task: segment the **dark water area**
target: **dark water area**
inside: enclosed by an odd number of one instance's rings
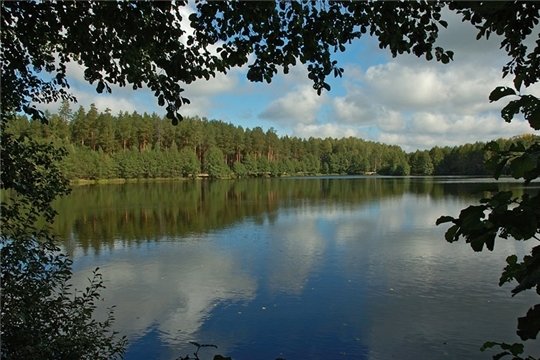
[[[108,306],[115,305],[116,329],[131,341],[124,359],[173,359],[193,353],[196,349],[189,341],[217,345],[219,349],[205,348],[199,352],[200,359],[210,359],[217,353],[236,359],[441,359],[490,359],[495,352],[478,350],[485,341],[518,342],[515,330],[517,319],[536,303],[537,295],[524,293],[511,297],[512,283],[499,288],[498,281],[507,256],[511,254],[525,255],[534,244],[500,239],[495,246],[495,251],[476,253],[462,241],[450,245],[444,239],[445,226],[435,226],[435,220],[442,215],[457,216],[462,208],[477,202],[479,195],[470,194],[477,185],[490,179],[451,177],[415,178],[371,177],[330,177],[141,183],[75,187],[71,195],[55,203],[59,214],[55,226],[74,262],[74,286],[82,288],[94,267],[100,267],[106,287],[100,313]],[[524,191],[539,191],[536,185],[525,189],[517,182],[507,180],[499,184],[502,189],[512,189],[517,196]],[[530,355],[539,355],[540,346],[527,342]]]

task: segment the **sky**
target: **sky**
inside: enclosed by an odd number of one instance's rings
[[[181,114],[219,120],[246,128],[262,127],[264,131],[274,128],[278,136],[333,138],[354,137],[399,146],[408,152],[440,146],[453,146],[510,137],[526,133],[536,133],[522,118],[507,124],[500,116],[500,111],[510,99],[489,103],[488,96],[496,86],[512,86],[511,78],[502,78],[502,67],[508,60],[504,51],[499,49],[501,38],[494,35],[488,40],[476,40],[476,30],[468,23],[462,23],[459,16],[445,12],[449,27],[441,30],[436,44],[454,52],[454,60],[446,65],[407,54],[392,58],[389,49],[379,49],[377,41],[367,36],[349,45],[344,53],[334,54],[339,66],[345,69],[343,78],[328,78],[332,90],[319,96],[307,76],[306,66],[297,65],[286,75],[276,74],[271,84],[249,82],[246,78],[246,66],[234,69],[226,75],[220,74],[208,81],[201,80],[187,86],[183,96],[190,99],[191,104],[181,108]],[[160,106],[150,90],[113,87],[113,94],[98,94],[93,86],[84,81],[82,68],[74,62],[68,64],[68,74],[72,92],[79,101],[71,107],[76,110],[80,104],[88,110],[93,102],[101,112],[108,108],[115,114],[121,111],[154,112],[165,117],[166,110]],[[521,92],[539,94],[540,88],[538,84]],[[58,110],[58,103],[41,107],[54,111]]]

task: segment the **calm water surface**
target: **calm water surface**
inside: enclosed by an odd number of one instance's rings
[[[207,182],[174,182],[76,187],[70,196],[56,203],[59,214],[56,227],[74,261],[76,287],[83,288],[94,267],[100,267],[105,283],[103,307],[115,305],[116,329],[129,338],[130,344],[124,359],[175,359],[197,350],[188,341],[217,345],[219,349],[205,348],[198,353],[204,359],[211,359],[216,352],[237,359],[289,359],[490,359],[494,352],[479,352],[484,340],[519,342],[515,332],[516,319],[537,301],[534,294],[520,294],[514,298],[510,297],[511,284],[500,288],[497,284],[506,257],[513,253],[524,255],[532,244],[500,240],[492,252],[474,253],[465,242],[450,244],[443,239],[446,227],[434,225],[440,215],[455,215],[477,199],[469,193],[482,179],[464,178],[421,178],[335,177],[331,178],[275,179]],[[517,183],[503,183],[500,187],[523,191]],[[532,355],[539,355],[539,346],[531,342]]]

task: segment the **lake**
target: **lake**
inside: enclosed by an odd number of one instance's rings
[[[193,353],[196,349],[189,341],[216,345],[219,349],[203,348],[199,353],[200,359],[210,359],[217,353],[239,360],[266,359],[490,359],[495,352],[478,350],[485,341],[518,342],[515,332],[517,318],[538,301],[533,291],[510,297],[511,283],[499,288],[498,281],[507,256],[515,253],[522,256],[533,246],[532,242],[498,241],[493,252],[476,253],[463,241],[451,244],[443,240],[447,225],[435,226],[436,219],[442,215],[457,216],[461,209],[478,200],[471,190],[485,179],[454,177],[396,177],[359,176],[205,181],[176,181],[74,187],[72,194],[56,202],[59,213],[55,226],[74,262],[74,285],[83,289],[92,270],[99,266],[106,285],[98,317],[105,307],[115,305],[115,329],[129,338],[130,344],[124,359],[173,359]],[[507,180],[499,185],[518,194],[524,191],[519,183]],[[540,346],[533,342],[526,346],[538,355]]]

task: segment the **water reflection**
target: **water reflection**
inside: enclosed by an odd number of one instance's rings
[[[209,247],[207,242],[182,244],[179,248],[175,242],[162,241],[159,246],[115,249],[114,256],[103,258],[78,262],[81,267],[76,274],[75,285],[84,285],[84,276],[95,266],[100,266],[105,277],[107,289],[103,292],[107,305],[116,304],[120,307],[115,311],[117,329],[123,329],[133,340],[146,334],[151,331],[159,332],[160,341],[170,346],[176,343],[185,345],[201,327],[203,323],[210,315],[215,305],[221,302],[240,303],[254,300],[258,281],[247,270],[239,268],[234,255],[218,252]],[[152,353],[160,349],[153,344],[148,344]]]
[[[511,299],[508,288],[501,289],[496,286],[504,260],[509,253],[526,251],[524,244],[512,241],[497,244],[495,252],[476,254],[466,244],[448,244],[443,239],[444,228],[434,227],[435,220],[442,214],[455,215],[471,201],[470,191],[475,182],[450,183],[411,178],[376,178],[336,179],[303,179],[147,184],[78,188],[58,206],[61,214],[58,225],[75,259],[76,285],[81,288],[91,269],[100,265],[106,280],[105,305],[116,304],[117,328],[130,337],[132,345],[125,359],[172,359],[194,351],[186,344],[190,340],[218,344],[218,352],[239,359],[305,359],[377,359],[490,358],[491,354],[481,354],[477,350],[485,340],[517,340],[511,325],[533,302],[529,296]]]

